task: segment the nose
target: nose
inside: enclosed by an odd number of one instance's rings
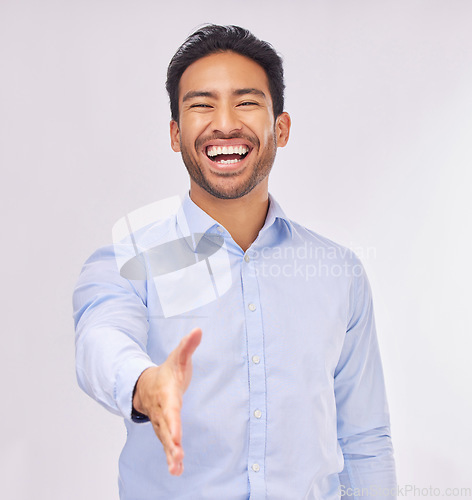
[[[219,132],[223,134],[228,135],[242,128],[242,124],[239,118],[237,113],[231,105],[227,104],[218,106],[215,110],[212,117],[212,125],[213,132]]]

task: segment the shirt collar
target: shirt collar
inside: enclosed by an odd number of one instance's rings
[[[273,225],[276,221],[278,219],[282,220],[287,226],[290,232],[291,237],[292,235],[292,224],[290,220],[286,215],[278,203],[273,196],[269,192],[269,208],[263,228],[262,227],[261,232],[264,231]]]
[[[183,234],[203,234],[212,229],[221,225],[193,202],[190,197],[189,192],[187,192],[184,197],[181,208],[177,214],[177,222]],[[287,226],[291,236],[293,235],[292,228],[292,224],[274,197],[269,192],[269,209],[263,226],[261,232],[265,231],[269,228],[279,219],[283,221]]]
[[[188,191],[184,197],[181,207],[177,214],[177,221],[182,233],[187,235],[191,233],[195,234],[199,233],[203,234],[212,228],[218,226],[218,224],[215,220],[192,201]]]

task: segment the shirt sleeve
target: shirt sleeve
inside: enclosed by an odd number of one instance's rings
[[[127,419],[132,420],[132,399],[134,387],[141,373],[146,369],[155,365],[146,352],[148,329],[148,318],[146,302],[146,280],[131,281],[120,276],[116,262],[113,245],[99,250],[88,259],[83,268],[73,295],[74,320],[76,329],[76,372],[79,385],[89,395],[110,411]]]
[[[349,296],[349,309],[345,339],[335,374],[335,392],[337,412],[338,441],[342,450],[344,459],[344,470],[339,474],[342,498],[353,500],[374,496],[379,499],[396,498],[396,483],[395,466],[391,440],[389,415],[382,368],[375,326],[371,291],[367,277],[359,260],[352,266],[352,278]]]

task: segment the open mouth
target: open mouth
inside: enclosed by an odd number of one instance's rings
[[[250,153],[250,148],[246,145],[242,144],[238,145],[221,146],[211,145],[206,148],[205,152],[207,156],[211,161],[216,163],[220,165],[229,165],[236,164],[240,162]]]

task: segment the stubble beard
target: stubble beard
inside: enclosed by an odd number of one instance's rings
[[[236,199],[241,198],[249,193],[261,182],[268,176],[272,168],[277,152],[275,130],[271,141],[266,147],[263,154],[257,161],[253,167],[250,177],[241,184],[236,182],[228,187],[220,186],[215,182],[211,182],[204,173],[199,162],[191,157],[187,148],[180,141],[180,146],[182,158],[191,179],[200,187],[213,196],[220,199]],[[241,172],[222,172],[218,174],[220,178],[227,179],[240,176]],[[258,148],[254,148],[251,154],[256,152]],[[198,152],[198,142],[195,148]],[[259,141],[256,142],[259,146]]]

